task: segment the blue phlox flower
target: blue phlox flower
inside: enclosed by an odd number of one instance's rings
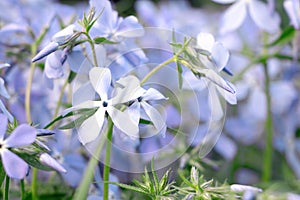
[[[9,136],[5,137],[8,121],[6,116],[0,113],[0,151],[2,163],[6,172],[9,177],[16,179],[23,179],[26,175],[28,171],[28,164],[18,156],[9,149],[14,148],[23,147],[29,145],[35,141],[36,135],[36,130],[30,126],[26,124],[22,124],[17,127]]]
[[[267,4],[261,1],[257,0],[211,0],[218,3],[225,4],[234,3],[225,12],[221,20],[221,27],[220,31],[222,34],[233,31],[240,27],[246,18],[248,11],[250,16],[257,26],[261,29],[269,33],[276,33],[279,29],[280,21],[280,17],[277,12],[273,12],[268,6]]]
[[[90,6],[95,7],[97,15],[98,14],[102,13],[97,21],[94,25],[91,31],[91,35],[94,37],[104,37],[114,41],[119,41],[123,38],[126,38],[142,36],[144,33],[143,27],[139,24],[138,19],[134,16],[129,16],[125,18],[119,17],[117,12],[114,10],[112,8],[110,1],[106,0],[90,0]]]
[[[80,141],[84,144],[88,143],[94,140],[99,135],[104,123],[106,113],[110,116],[115,126],[123,132],[131,136],[136,137],[138,133],[138,129],[137,125],[133,122],[126,112],[123,112],[114,107],[115,105],[127,102],[129,96],[119,96],[123,94],[123,93],[118,94],[115,96],[109,99],[109,91],[111,84],[111,71],[107,68],[103,68],[95,67],[90,70],[89,75],[90,82],[96,93],[100,96],[101,100],[96,101],[88,100],[81,103],[65,110],[62,115],[65,115],[70,112],[81,109],[88,108],[94,108],[98,110],[91,116],[84,121],[79,128],[78,131]]]

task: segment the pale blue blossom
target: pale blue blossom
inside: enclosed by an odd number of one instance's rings
[[[108,114],[112,120],[115,126],[123,132],[133,137],[137,137],[138,132],[138,128],[136,124],[132,121],[127,113],[121,111],[115,107],[115,105],[126,102],[130,101],[130,93],[125,96],[122,95],[127,93],[127,92],[117,95],[109,99],[109,93],[111,82],[111,71],[107,68],[92,68],[89,73],[90,82],[96,93],[100,96],[101,100],[92,101],[92,100],[85,101],[68,109],[63,112],[63,115],[76,110],[87,108],[94,109],[98,109],[95,113],[84,121],[79,128],[78,131],[80,141],[84,144],[91,142],[99,135],[101,131],[104,124],[105,119],[105,115]]]
[[[235,30],[240,27],[245,20],[248,13],[257,26],[261,29],[269,33],[275,33],[279,30],[280,20],[278,13],[274,12],[269,8],[267,4],[261,1],[257,0],[211,0],[218,3],[225,4],[234,3],[225,12],[221,20],[221,27],[220,31],[222,34],[230,32]]]
[[[119,17],[117,12],[112,9],[111,2],[107,0],[90,0],[90,6],[95,8],[97,14],[101,14],[96,22],[90,32],[93,37],[104,37],[114,41],[119,41],[123,38],[128,38],[142,36],[144,32],[143,27],[139,24],[138,19],[134,16],[130,16],[123,18],[124,17]]]
[[[0,151],[2,163],[4,167],[5,171],[9,177],[16,179],[23,179],[26,175],[28,171],[28,164],[18,156],[9,149],[27,146],[34,142],[36,137],[36,130],[30,126],[26,124],[22,124],[17,127],[9,136],[6,136],[6,133],[8,121],[6,116],[0,113]]]

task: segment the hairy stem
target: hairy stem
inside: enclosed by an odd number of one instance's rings
[[[104,200],[108,200],[109,196],[109,185],[108,180],[109,182],[110,164],[111,147],[112,141],[113,123],[110,117],[108,119],[108,129],[107,133],[106,150],[106,154],[104,166],[104,170],[103,179],[104,183],[103,192],[103,198]]]

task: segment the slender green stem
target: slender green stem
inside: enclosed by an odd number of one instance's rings
[[[20,179],[21,193],[21,199],[24,200],[25,200],[25,186],[24,179],[22,179],[21,181]]]
[[[164,67],[165,66],[175,61],[175,56],[174,56],[169,59],[160,64],[154,68],[141,80],[140,84],[142,85],[152,76],[158,71]]]
[[[88,41],[91,47],[92,51],[93,59],[94,61],[94,65],[97,67],[99,67],[97,60],[97,58],[95,50],[95,46],[92,39],[88,33],[84,32],[82,33],[87,37],[87,41]]]
[[[183,51],[185,51],[186,47],[187,47],[191,40],[190,38],[189,40],[185,41],[185,42],[182,48],[173,56],[167,60],[160,64],[154,68],[141,80],[140,85],[142,85],[151,77],[157,72],[164,67],[169,64],[173,62],[175,62],[179,59],[178,58]]]
[[[9,198],[9,191],[10,179],[7,175],[5,179],[5,184],[3,198],[4,200],[8,200]]]
[[[100,138],[99,139],[98,145],[97,145],[92,157],[91,157],[87,167],[83,176],[83,178],[78,189],[77,189],[73,198],[73,200],[79,200],[86,199],[89,189],[89,187],[93,179],[95,169],[98,164],[98,159],[100,156],[105,142],[106,136],[106,134],[101,134]]]
[[[268,70],[266,62],[264,65],[265,83],[265,90],[267,102],[267,118],[265,124],[266,139],[266,143],[264,155],[264,163],[262,180],[265,182],[267,182],[270,180],[272,172],[272,155],[273,147],[272,143],[273,133],[272,127],[273,127],[272,119],[271,104],[270,85],[270,80]]]
[[[108,180],[109,182],[110,164],[111,147],[112,141],[113,123],[110,117],[108,119],[108,126],[106,148],[106,154],[104,166],[104,170],[103,179],[104,183],[103,192],[103,198],[104,200],[108,200],[109,196],[109,185]]]
[[[36,200],[38,199],[37,188],[38,183],[37,182],[38,169],[36,168],[32,168],[32,179],[31,188],[32,196],[32,200]]]

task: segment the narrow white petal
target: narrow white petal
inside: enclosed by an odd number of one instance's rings
[[[283,5],[284,5],[285,10],[288,15],[293,26],[297,29],[299,29],[300,28],[299,21],[300,20],[299,17],[296,12],[297,8],[296,5],[293,4],[292,0],[286,0]]]
[[[150,100],[165,100],[169,98],[166,97],[157,90],[153,88],[149,88],[143,95],[144,96],[142,96],[145,101]]]
[[[164,134],[166,127],[165,121],[159,112],[152,106],[145,102],[141,102],[141,104],[143,108],[153,124],[157,131],[157,133],[162,133]]]
[[[136,101],[126,109],[125,112],[127,112],[134,124],[136,124],[136,126],[138,126],[140,118],[140,103]]]
[[[60,44],[62,44],[66,42],[68,38],[69,39],[74,33],[74,31],[75,25],[74,24],[67,26],[67,27],[60,31],[55,34],[52,38],[52,40]]]
[[[52,168],[57,171],[62,173],[66,173],[67,172],[65,168],[61,165],[53,158],[48,154],[47,153],[43,153],[40,157],[41,158],[39,158],[42,163]]]
[[[237,104],[237,97],[236,95],[238,94],[229,92],[228,91],[223,89],[219,87],[217,87],[218,92],[222,95],[229,104],[233,105]],[[235,90],[236,90],[234,85],[233,85],[228,82],[227,83],[228,85]]]
[[[95,99],[95,95],[96,95],[95,91],[91,84],[91,83],[88,82],[84,84],[74,92],[72,100],[72,104],[74,105],[78,105],[84,102]]]
[[[227,10],[222,18],[221,23],[221,28],[220,30],[221,34],[226,34],[224,33],[230,32],[240,27],[244,20],[246,16],[247,12],[246,6],[246,2],[242,1],[239,1],[228,8],[228,10]]]
[[[108,95],[107,95],[109,88],[111,84],[111,73],[109,69],[107,68],[106,68],[95,67],[91,69],[89,73],[89,77],[92,85],[97,93],[100,95],[102,101],[103,99],[104,101],[108,99]]]
[[[130,116],[126,112],[122,112],[112,106],[110,106],[107,111],[113,122],[116,127],[126,134],[132,137],[138,137],[138,134],[139,130],[136,124],[131,120]]]
[[[6,98],[10,98],[10,96],[7,91],[4,84],[4,80],[1,78],[0,79],[0,95]]]
[[[84,121],[78,130],[79,139],[82,144],[84,145],[95,140],[100,133],[101,130],[104,122],[105,113],[105,109],[101,108],[99,108],[94,115],[93,115]]]

